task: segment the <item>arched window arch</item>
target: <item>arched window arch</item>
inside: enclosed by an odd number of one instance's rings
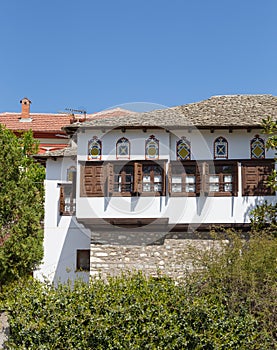
[[[100,139],[96,136],[94,136],[88,143],[88,160],[99,160],[101,159],[102,151],[102,143]]]
[[[221,137],[216,138],[214,142],[214,159],[223,158],[223,159],[227,159],[228,157],[228,142],[225,138],[220,136]]]
[[[74,166],[70,166],[67,170],[67,181],[69,182],[73,182],[76,177],[76,167]]]
[[[186,137],[182,137],[181,139],[176,142],[176,155],[177,159],[182,160],[190,160],[191,158],[191,145],[190,141],[187,140]]]
[[[117,159],[129,159],[130,157],[130,143],[128,139],[124,137],[123,137],[119,139],[116,144],[116,155]]]
[[[154,137],[156,136],[152,135],[145,141],[145,158],[148,159],[158,159],[159,157],[159,140]]]
[[[255,136],[250,142],[251,155],[251,159],[261,159],[265,158],[265,143],[264,139],[260,138],[259,135],[255,135]]]

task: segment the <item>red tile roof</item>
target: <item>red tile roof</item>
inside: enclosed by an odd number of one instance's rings
[[[35,132],[61,132],[61,128],[66,125],[70,124],[70,120],[71,116],[68,114],[52,114],[34,113],[30,113],[30,118],[26,119],[22,118],[20,113],[10,113],[6,112],[4,113],[0,113],[0,123],[4,125],[9,129],[15,131],[23,130],[24,131],[31,129]]]

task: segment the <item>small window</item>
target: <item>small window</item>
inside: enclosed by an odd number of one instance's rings
[[[219,137],[215,139],[214,144],[214,159],[218,159],[219,158],[224,159],[228,159],[228,144],[227,140],[223,137]]]
[[[176,151],[177,159],[182,160],[190,160],[191,158],[191,146],[189,141],[184,137],[183,137],[178,141],[176,143]]]
[[[102,148],[102,144],[101,140],[97,139],[99,138],[95,136],[88,142],[88,160],[101,160]]]
[[[168,176],[169,180],[169,191],[171,195],[176,195],[180,194],[185,195],[195,195],[196,191],[196,163],[191,163],[187,164],[179,162],[175,162],[177,163],[169,164]]]
[[[219,164],[209,165],[209,172],[206,176],[207,180],[208,193],[215,195],[227,196],[230,195],[237,195],[237,168],[236,164],[227,162],[224,164]]]
[[[133,192],[133,185],[134,169],[133,164],[127,164],[123,166],[121,165],[114,165],[114,181],[113,186],[114,184],[114,191],[112,192],[119,193],[125,193],[127,194]]]
[[[265,157],[265,141],[257,135],[255,135],[255,137],[250,141],[251,155],[251,159],[264,159]]]
[[[159,140],[154,137],[156,136],[152,135],[146,140],[145,145],[145,158],[151,160],[158,159],[159,157]]]
[[[84,250],[77,250],[76,269],[78,271],[90,271],[90,250],[86,249],[82,249]]]
[[[74,215],[76,211],[76,186],[74,181],[72,184],[64,184],[60,186],[60,206],[59,204],[60,210],[60,215]]]
[[[153,165],[143,164],[142,169],[143,174],[142,175],[142,192],[157,192],[162,193],[163,187],[163,172],[162,168],[158,165]]]
[[[130,157],[130,143],[128,139],[124,137],[123,137],[119,139],[116,144],[116,153],[117,159],[129,159]]]

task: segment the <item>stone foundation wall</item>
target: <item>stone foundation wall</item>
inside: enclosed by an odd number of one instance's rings
[[[176,279],[182,278],[185,272],[192,269],[192,264],[188,252],[189,247],[196,247],[199,249],[209,249],[217,243],[210,239],[183,239],[165,238],[160,244],[144,245],[132,245],[116,244],[114,241],[113,244],[99,244],[91,243],[91,258],[90,262],[91,266],[91,276],[98,276],[99,274],[104,278],[108,275],[117,275],[124,271],[142,270],[147,275],[157,276],[166,275]]]

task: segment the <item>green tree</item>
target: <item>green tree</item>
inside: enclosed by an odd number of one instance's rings
[[[260,232],[265,229],[267,233],[277,236],[277,204],[268,204],[266,200],[263,204],[259,205],[252,211],[251,215],[252,229],[257,232]],[[272,118],[268,117],[267,119],[263,119],[263,124],[262,122],[263,129],[263,133],[267,134],[268,138],[266,144],[267,150],[271,149],[275,151],[275,162],[277,158],[277,120],[273,120]],[[273,170],[271,175],[269,177],[267,185],[277,192],[277,171]]]
[[[41,225],[43,218],[43,200],[44,196],[43,181],[45,172],[43,167],[35,161],[30,155],[37,153],[38,143],[33,139],[31,131],[22,134],[17,137],[10,131],[0,125],[0,234],[0,287],[20,277],[32,272],[41,260],[43,255],[43,230]]]

